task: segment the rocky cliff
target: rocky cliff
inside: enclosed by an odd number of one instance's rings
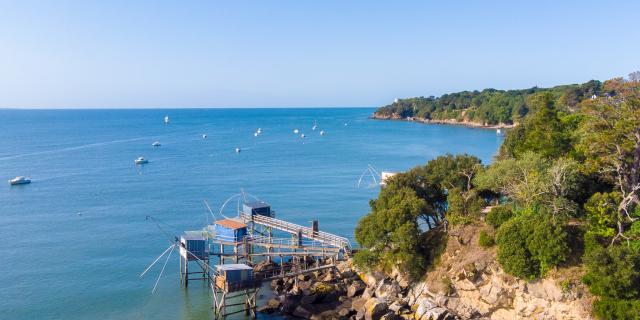
[[[261,308],[261,312],[279,312],[299,318],[320,319],[355,319],[359,320],[384,319],[447,320],[458,319],[592,319],[590,307],[593,299],[579,280],[582,271],[574,267],[555,270],[543,280],[527,281],[505,274],[496,261],[494,248],[485,249],[478,246],[478,234],[484,225],[450,229],[446,249],[433,269],[419,282],[411,282],[397,270],[389,273],[360,271],[353,267],[350,261],[341,262],[337,268],[289,279],[274,280],[272,287],[278,296]]]

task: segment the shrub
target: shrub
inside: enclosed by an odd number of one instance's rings
[[[640,300],[621,300],[610,298],[603,298],[594,302],[593,310],[595,315],[599,318],[608,320],[631,319],[637,320],[640,319]]]
[[[583,278],[583,280],[589,287],[590,292],[601,297],[619,299],[636,299],[640,298],[640,255],[625,245],[615,245],[607,248],[601,247],[593,249],[585,258],[587,272]]]
[[[551,268],[564,261],[567,257],[570,250],[567,244],[567,234],[559,223],[553,221],[550,216],[543,214],[527,213],[523,215],[509,220],[500,227],[496,236],[498,247],[498,259],[506,272],[519,277],[531,279],[542,276]]]
[[[485,230],[482,230],[479,235],[479,244],[480,246],[485,248],[492,247],[495,243],[494,237],[488,234],[487,233]]]
[[[485,219],[486,222],[496,229],[497,229],[503,224],[514,216],[514,214],[510,206],[504,206],[493,207],[487,215]]]

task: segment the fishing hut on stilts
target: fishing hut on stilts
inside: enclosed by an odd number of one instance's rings
[[[143,272],[142,277],[168,250],[173,247],[179,247],[180,257],[180,276],[181,286],[187,288],[190,281],[198,280],[206,281],[213,295],[212,307],[215,319],[223,319],[229,315],[243,312],[256,319],[256,298],[262,282],[291,277],[297,280],[297,276],[335,267],[337,261],[351,253],[350,241],[346,238],[321,231],[317,220],[312,220],[310,226],[303,226],[276,218],[269,204],[261,200],[249,201],[242,192],[242,207],[238,201],[238,210],[236,218],[222,215],[222,210],[231,198],[226,201],[220,211],[221,219],[217,219],[205,201],[205,203],[215,221],[199,231],[186,231],[159,257]],[[275,237],[276,233],[281,234],[288,234],[290,237]]]

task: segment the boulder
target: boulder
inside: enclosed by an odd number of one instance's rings
[[[377,298],[371,298],[365,302],[364,307],[364,316],[365,320],[377,320],[381,319],[383,315],[387,314],[388,307],[386,303],[383,299]]]
[[[294,297],[290,296],[288,296],[282,301],[281,306],[281,312],[285,314],[289,314],[293,313],[296,308],[299,304],[299,300]]]
[[[355,281],[350,285],[348,286],[347,291],[347,297],[351,298],[362,293],[365,290],[366,286],[363,282],[359,281]]]
[[[364,306],[367,300],[368,299],[360,298],[356,298],[358,299],[354,299],[351,303],[351,310],[355,311],[356,312],[362,309],[363,309]]]
[[[378,271],[374,271],[372,272],[368,272],[360,275],[361,280],[370,287],[374,287],[374,288],[382,281],[387,277],[384,273]]]
[[[301,275],[297,275],[299,276],[297,277],[299,281],[308,281],[309,279],[309,275],[307,274],[299,274]]]
[[[342,318],[346,318],[353,312],[347,308],[342,308],[338,310],[338,315]]]
[[[417,305],[417,307],[414,314],[414,319],[417,320],[423,319],[424,314],[425,315],[430,310],[436,307],[436,305],[429,300],[425,298],[421,298],[416,301]],[[424,318],[424,319],[428,319],[429,318]]]
[[[379,298],[391,298],[396,297],[402,290],[396,281],[382,281],[377,287],[375,291],[375,296]]]
[[[375,293],[373,289],[369,287],[368,287],[363,291],[362,296],[363,298],[368,299],[374,297]]]
[[[300,301],[300,304],[305,305],[309,305],[314,303],[319,300],[317,295],[313,294],[311,295],[307,295],[302,297]]]
[[[298,305],[295,309],[292,314],[293,316],[305,319],[309,319],[311,316],[313,314],[301,305]]]
[[[395,313],[391,311],[389,311],[380,318],[382,320],[398,320],[402,319],[400,316]]]
[[[436,307],[431,309],[430,309],[422,316],[421,320],[443,320],[449,315],[448,311],[444,308],[440,307]]]

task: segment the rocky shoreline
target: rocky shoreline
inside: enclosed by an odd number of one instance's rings
[[[437,264],[419,281],[411,281],[402,273],[396,270],[389,273],[357,270],[351,260],[341,261],[333,268],[291,278],[273,280],[271,286],[276,296],[257,310],[264,313],[277,313],[291,318],[312,319],[385,320],[398,319],[430,320],[475,319],[592,319],[591,306],[594,298],[580,281],[583,271],[576,267],[553,270],[546,278],[530,281],[516,278],[505,273],[496,260],[496,248],[483,248],[478,245],[480,230],[487,229],[483,224],[462,227],[451,227],[445,251],[441,255]],[[268,262],[263,262],[257,268],[271,268]],[[312,267],[314,262],[310,259],[308,267]]]
[[[300,275],[294,278],[274,279],[270,285],[276,296],[269,300],[267,304],[258,308],[259,313],[276,313],[295,318],[312,319],[395,320],[407,319],[428,320],[451,320],[460,318],[448,310],[427,299],[423,296],[412,290],[410,282],[399,273],[389,276],[379,272],[359,272],[352,264],[351,259],[337,264],[336,268],[328,269],[307,275]]]
[[[420,118],[421,117],[402,117],[397,114],[387,115],[381,115],[376,113],[372,113],[374,114],[369,118],[377,120],[397,120],[404,121],[417,122],[427,124],[452,125],[470,127],[468,128],[491,129],[507,129],[514,128],[518,124],[506,124],[502,123],[493,125],[469,121],[459,121],[455,119],[445,119],[441,120]]]

